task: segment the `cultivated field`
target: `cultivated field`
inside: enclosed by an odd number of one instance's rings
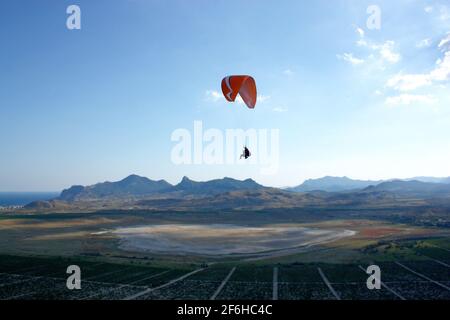
[[[154,266],[150,263],[145,264],[100,262],[93,259],[79,258],[75,259],[9,256],[0,256],[0,299],[55,299],[60,300],[83,299],[141,299],[145,300],[176,299],[261,299],[265,300],[278,299],[288,300],[355,299],[359,300],[386,299],[403,299],[407,300],[428,299],[450,299],[450,251],[437,247],[416,249],[421,260],[381,262],[376,264],[380,266],[383,285],[380,290],[367,290],[366,282],[368,275],[364,272],[367,265],[353,264],[301,263],[239,263],[235,264],[191,265],[181,268]],[[69,290],[66,286],[66,267],[75,264],[81,267],[81,290]]]

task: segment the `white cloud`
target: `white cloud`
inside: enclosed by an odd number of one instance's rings
[[[364,37],[365,33],[363,29],[359,27],[358,28],[357,26],[356,31],[360,36],[362,38]]]
[[[394,89],[400,91],[411,91],[424,86],[431,85],[431,80],[429,75],[423,74],[397,74],[389,79],[386,84],[386,86]]]
[[[272,96],[264,95],[258,95],[257,98],[258,101],[262,103],[263,103],[270,99],[271,97]]]
[[[439,59],[436,64],[437,65],[435,69],[430,72],[430,76],[433,81],[445,81],[449,79],[450,77],[450,50],[446,52],[445,51],[444,57],[443,59]]]
[[[447,51],[445,54],[443,59],[439,59],[436,63],[436,67],[428,73],[420,74],[398,74],[392,77],[387,81],[386,86],[394,89],[400,91],[411,91],[422,87],[431,85],[435,82],[448,80],[450,77],[450,51]]]
[[[406,74],[400,73],[391,77],[386,83],[386,87],[390,88],[401,93],[399,95],[387,98],[385,102],[389,105],[408,105],[414,103],[430,104],[436,101],[431,95],[424,95],[412,94],[413,91],[420,88],[433,86],[435,88],[439,87],[445,84],[444,82],[450,80],[450,35],[446,35],[446,37],[441,40],[438,46],[439,49],[443,49],[444,53],[443,57],[437,60],[435,65],[429,72],[410,74]]]
[[[364,39],[365,35],[365,31],[361,28],[357,26],[355,26],[355,30],[358,34],[360,38],[357,42],[356,42],[358,46],[366,46],[368,45],[366,40]]]
[[[205,93],[205,99],[206,101],[215,102],[219,101],[222,97],[222,94],[217,91],[213,90],[207,90]]]
[[[430,47],[432,42],[430,38],[427,38],[417,42],[416,45],[417,48],[423,48]]]
[[[380,45],[374,45],[371,47],[375,50],[378,50],[379,53],[382,58],[386,61],[392,63],[396,63],[401,59],[401,55],[400,54],[395,52],[394,49],[395,42],[393,41],[386,41],[386,42]]]
[[[280,113],[288,111],[288,109],[284,107],[277,107],[273,108],[274,113],[275,112],[279,112]]]
[[[386,104],[391,106],[402,105],[410,105],[414,103],[431,104],[435,102],[435,100],[432,96],[428,95],[421,95],[405,94],[401,94],[397,96],[395,96],[387,97],[385,102]]]
[[[445,6],[441,6],[439,11],[440,11],[439,19],[443,21],[449,20],[450,18],[450,13],[449,9]]]
[[[448,6],[444,5],[437,5],[435,6],[426,6],[424,9],[425,12],[429,14],[436,13],[434,16],[438,18],[438,19],[442,21],[446,21],[450,19],[450,11]]]
[[[293,75],[294,73],[291,69],[287,69],[283,71],[283,74],[289,76]]]
[[[438,49],[439,48],[442,50],[450,50],[450,33],[448,33],[446,37],[442,39],[438,45]]]
[[[337,58],[345,61],[348,62],[353,65],[358,65],[364,63],[364,61],[365,60],[354,57],[352,53],[345,53],[342,55],[337,55]]]
[[[379,54],[381,60],[394,64],[400,61],[401,57],[399,53],[394,50],[395,42],[391,40],[385,42],[380,44],[367,41],[363,36],[355,43],[360,47],[365,47]],[[372,52],[369,56],[373,56]]]
[[[258,95],[257,98],[257,103],[264,103],[268,101],[271,97],[272,96],[264,95]],[[238,94],[235,101],[240,104],[245,104],[241,96],[239,95]]]
[[[214,90],[206,90],[205,93],[205,101],[212,102],[217,102],[222,99],[225,99],[222,94],[221,92]],[[257,98],[257,102],[260,103],[264,103],[269,100],[272,97],[268,95],[258,95]],[[240,104],[244,104],[244,102],[241,97],[242,96],[238,95],[235,101]]]
[[[368,45],[367,41],[364,39],[360,39],[356,42],[357,46],[363,47],[367,47]]]

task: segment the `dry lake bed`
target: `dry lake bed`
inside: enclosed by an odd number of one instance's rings
[[[120,238],[120,248],[129,251],[137,251],[172,254],[224,255],[231,255],[236,254],[243,255],[297,248],[302,248],[333,241],[356,234],[351,230],[337,230],[305,227],[289,225],[273,225],[257,227],[253,226],[242,226],[231,224],[188,225],[184,224],[162,224],[160,225],[146,225],[131,227],[118,228],[110,232]]]

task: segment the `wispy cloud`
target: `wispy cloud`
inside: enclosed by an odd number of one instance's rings
[[[288,76],[292,76],[294,73],[291,69],[287,69],[283,71],[283,74]]]
[[[356,42],[356,44],[360,49],[365,48],[369,51],[367,58],[362,57],[356,58],[353,53],[338,54],[337,58],[344,60],[354,65],[362,64],[369,59],[373,61],[378,59],[381,68],[384,68],[383,64],[385,63],[394,64],[400,61],[401,57],[400,53],[396,52],[395,47],[395,42],[391,40],[386,41],[382,43],[379,43],[372,41],[366,37],[365,32],[361,27],[355,26],[355,32],[357,33],[359,38]]]
[[[400,53],[396,52],[394,48],[395,46],[395,42],[391,40],[385,42],[380,44],[376,43],[372,43],[366,42],[362,45],[361,42],[357,42],[358,45],[367,47],[370,50],[378,54],[381,60],[389,63],[394,64],[400,61],[401,57]]]
[[[354,57],[352,53],[345,53],[341,55],[340,54],[336,55],[338,59],[344,60],[345,61],[353,65],[358,65],[364,63],[364,61],[365,60]]]
[[[206,90],[204,96],[204,100],[208,102],[218,102],[222,99],[225,99],[222,94],[221,92],[214,90]],[[260,103],[264,103],[268,101],[271,97],[272,96],[266,95],[262,95],[262,94],[257,96],[257,102]],[[244,102],[241,97],[242,96],[238,95],[235,101],[240,104],[244,104]]]
[[[400,95],[388,97],[386,98],[385,103],[390,106],[406,105],[410,105],[416,103],[427,104],[431,104],[437,101],[430,95],[426,95],[404,94],[400,94]]]
[[[380,90],[375,90],[374,94],[378,96],[382,96],[383,94],[384,93]]]
[[[438,45],[438,48],[444,51],[450,50],[450,33],[448,33],[446,37],[442,39]]]
[[[359,35],[362,39],[365,35],[365,33],[363,29],[359,27],[356,26],[356,31]]]
[[[416,45],[417,48],[423,48],[430,47],[432,43],[431,39],[429,38],[425,38],[427,39],[423,39],[417,42]]]
[[[424,7],[424,10],[426,13],[434,16],[441,21],[445,21],[450,20],[450,10],[448,6],[444,5],[437,5],[431,6],[432,5]]]
[[[415,73],[404,73],[402,72],[392,76],[387,81],[385,87],[392,90],[396,91],[398,95],[388,97],[385,102],[388,105],[409,105],[414,103],[429,104],[433,103],[437,101],[433,96],[415,93],[416,90],[428,87],[431,89],[441,87],[444,83],[450,79],[450,34],[447,34],[439,43],[437,47],[439,50],[443,52],[443,57],[437,60],[433,68],[429,72]]]
[[[272,110],[275,112],[281,113],[283,112],[287,112],[288,110],[287,108],[279,106],[280,107],[274,107]]]
[[[431,80],[429,74],[397,74],[389,79],[386,84],[387,87],[392,88],[398,91],[411,91],[421,87],[431,85]]]
[[[270,98],[271,100],[271,96],[267,95],[258,95],[257,100],[262,103],[263,103],[269,100]]]
[[[213,102],[217,102],[218,101],[222,98],[222,94],[220,92],[213,90],[206,90],[205,93],[205,101]]]
[[[441,6],[439,12],[439,18],[441,21],[445,21],[450,20],[450,9],[446,6]]]
[[[257,96],[257,103],[264,103],[268,101],[271,97],[272,96],[266,95],[262,95],[262,94]],[[240,95],[238,95],[235,101],[240,104],[245,104],[243,100]]]
[[[394,41],[386,41],[386,42],[382,44],[377,46],[373,46],[375,50],[379,50],[379,52],[382,58],[387,61],[391,63],[396,63],[401,59],[401,55],[398,53],[394,51],[394,47],[395,43]]]
[[[450,76],[450,50],[444,53],[444,57],[442,59],[438,59],[435,66],[431,71],[427,73],[413,74],[398,74],[392,77],[387,81],[386,86],[394,89],[400,91],[412,91],[419,88],[432,85],[438,82],[449,80]]]

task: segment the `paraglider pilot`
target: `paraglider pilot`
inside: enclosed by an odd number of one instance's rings
[[[251,154],[248,148],[245,145],[243,152],[240,157],[241,160],[243,156],[246,159],[250,157],[251,155]]]

